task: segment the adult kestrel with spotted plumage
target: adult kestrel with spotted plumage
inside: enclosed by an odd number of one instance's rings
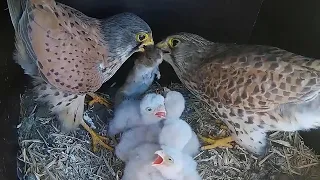
[[[46,102],[52,105],[51,111],[56,114],[66,130],[72,130],[80,124],[89,132],[92,138],[94,152],[96,149],[96,145],[99,144],[109,149],[113,149],[103,142],[104,138],[95,133],[83,120],[84,102],[86,93],[94,98],[90,103],[97,102],[110,106],[109,102],[94,94],[103,84],[111,78],[125,61],[134,53],[140,51],[144,51],[144,47],[150,45],[154,45],[151,30],[147,23],[137,16],[130,13],[124,13],[116,15],[106,19],[96,19],[87,16],[77,10],[53,0],[9,0],[7,1],[12,22],[15,30],[16,44],[16,51],[14,59],[24,69],[25,73],[33,77],[36,81],[36,85],[35,89],[38,94],[38,100]]]
[[[239,144],[254,153],[260,155],[265,152],[267,143],[266,138],[268,131],[290,131],[305,130],[320,127],[320,60],[300,56],[282,49],[274,47],[257,45],[242,45],[217,43],[211,42],[197,35],[188,33],[179,33],[168,37],[156,45],[164,52],[164,60],[171,64],[182,83],[197,97],[210,106],[210,111],[218,115],[226,124],[232,133],[232,138],[230,137],[218,140],[211,140],[207,138],[208,142],[213,142],[213,144],[207,148],[227,145],[233,139]]]

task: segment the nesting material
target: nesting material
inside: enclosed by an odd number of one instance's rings
[[[54,118],[48,114],[44,105],[33,103],[33,95],[27,92],[21,99],[21,124],[18,125],[18,129],[20,150],[17,157],[18,161],[18,176],[36,179],[66,179],[71,180],[90,179],[112,180],[121,179],[124,163],[120,160],[111,152],[104,149],[95,154],[91,152],[91,143],[89,134],[85,130],[78,128],[76,131],[68,133],[61,132],[59,124]],[[243,179],[262,180],[275,179],[280,174],[287,174],[296,178],[307,179],[320,179],[320,174],[319,159],[309,148],[304,145],[303,141],[297,132],[272,132],[270,136],[270,146],[267,155],[261,158],[257,158],[249,153],[244,149],[236,145],[233,149],[218,149],[201,151],[195,158],[198,163],[198,170],[203,180]],[[186,108],[182,116],[192,127],[195,132],[205,136],[209,135],[214,136],[228,136],[227,132],[219,127],[217,119],[210,115],[208,107],[203,103],[196,99],[185,87],[180,84],[171,84],[168,88],[182,93],[186,100]],[[97,110],[87,109],[85,119],[90,121],[87,123],[96,127],[96,131],[104,133],[107,126],[107,120],[101,118],[111,117],[112,112],[105,110],[102,106]],[[148,92],[153,92],[161,89],[158,85],[154,84]]]

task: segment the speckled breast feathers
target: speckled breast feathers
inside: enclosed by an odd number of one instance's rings
[[[67,6],[57,3],[52,0],[30,0],[25,12],[28,18],[23,18],[27,20],[28,33],[28,37],[30,41],[29,48],[29,52],[33,50],[39,69],[40,74],[48,83],[61,90],[73,93],[93,92],[100,88],[104,81],[100,66],[100,64],[104,63],[107,56],[107,47],[100,33],[99,26],[99,21],[95,19],[86,16],[80,12]]]

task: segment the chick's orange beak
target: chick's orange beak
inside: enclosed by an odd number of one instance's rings
[[[166,110],[164,105],[160,105],[157,109],[156,114],[155,112],[155,116],[157,116],[159,118],[164,118],[162,119],[166,118]]]

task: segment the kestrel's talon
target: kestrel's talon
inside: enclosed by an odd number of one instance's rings
[[[222,124],[218,126],[220,127],[219,128],[222,130],[226,130],[225,131],[229,130],[228,126],[227,126],[223,124]]]
[[[201,147],[201,150],[206,150],[213,149],[219,147],[219,148],[224,147],[229,148],[233,148],[233,145],[229,144],[234,141],[232,137],[231,136],[229,137],[224,138],[220,139],[215,139],[211,137],[210,138],[204,137],[200,135],[198,135],[202,141],[206,142],[207,144],[211,144],[209,145],[208,145]]]
[[[112,151],[115,149],[113,148],[104,142],[105,141],[109,139],[106,137],[101,136],[96,133],[84,122],[81,123],[81,124],[84,128],[86,130],[90,133],[92,140],[93,152],[97,152],[98,148],[97,149],[98,144],[107,149],[111,151]]]
[[[88,93],[89,96],[93,98],[90,102],[89,100],[89,105],[92,106],[93,106],[94,103],[98,103],[103,105],[109,108],[113,107],[112,106],[112,103],[109,101],[105,99],[100,96],[97,95],[93,93]]]
[[[108,138],[101,136],[95,133],[96,134],[91,134],[92,140],[93,152],[97,152],[98,150],[98,144],[107,149],[111,151],[115,150],[110,146],[104,142],[104,140],[108,140]]]

